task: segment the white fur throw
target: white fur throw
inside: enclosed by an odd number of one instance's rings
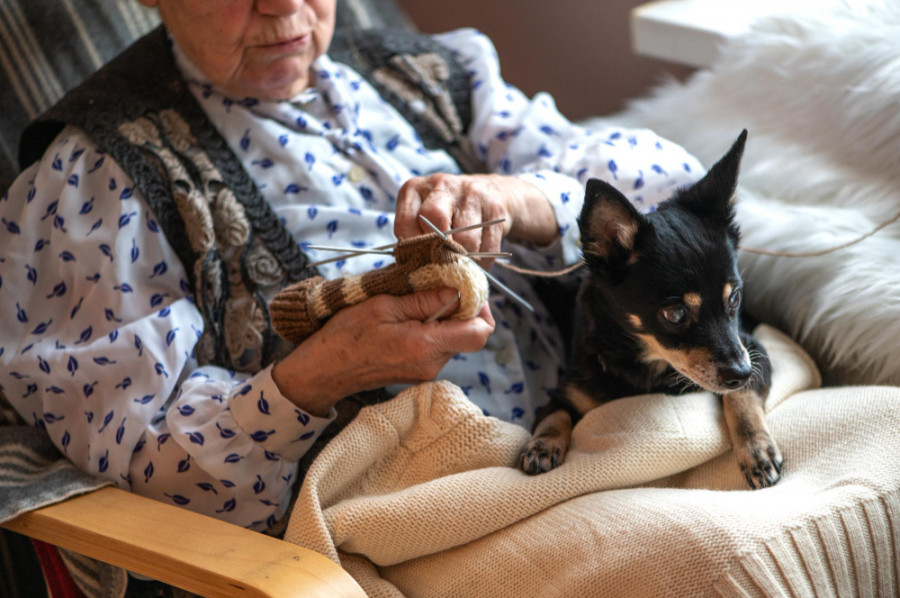
[[[514,465],[529,434],[522,427],[485,416],[451,383],[438,382],[412,387],[387,403],[366,407],[322,452],[309,469],[284,538],[327,555],[345,567],[372,597],[420,596],[513,598],[560,596],[692,597],[897,596],[900,592],[900,434],[900,389],[884,387],[817,389],[820,377],[810,359],[786,335],[762,326],[755,332],[774,360],[775,372],[768,408],[769,425],[785,456],[784,477],[775,487],[749,491],[732,454],[719,402],[708,392],[680,396],[648,395],[616,400],[589,412],[574,429],[572,450],[561,467],[540,476],[527,476]]]
[[[658,90],[654,97],[634,103],[616,123],[648,127],[686,147],[708,165],[721,156],[743,127],[750,130],[741,173],[738,214],[746,246],[789,251],[817,250],[837,245],[864,234],[900,211],[900,4],[871,1],[862,6],[818,9],[805,16],[781,17],[759,23],[749,34],[729,44],[712,70],[700,72],[684,84],[671,83]],[[830,382],[900,384],[900,223],[895,223],[862,243],[830,255],[813,258],[764,257],[743,253],[740,261],[746,284],[746,304],[750,313],[790,333],[816,358]]]

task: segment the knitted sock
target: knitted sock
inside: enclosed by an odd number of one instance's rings
[[[322,326],[326,320],[340,310],[379,294],[403,295],[413,292],[445,287],[454,288],[460,292],[460,306],[451,317],[458,319],[472,318],[488,298],[488,283],[481,268],[466,256],[466,250],[453,240],[443,240],[436,232],[400,241],[394,249],[395,263],[385,268],[330,281],[318,276],[296,283],[281,290],[272,300],[269,306],[273,327],[287,341],[297,345]]]

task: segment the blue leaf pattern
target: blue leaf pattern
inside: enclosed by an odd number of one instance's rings
[[[220,423],[217,422],[216,425],[220,433],[220,435],[223,439],[227,439],[235,437],[236,433],[231,429],[223,428]]]
[[[117,430],[115,439],[117,444],[121,444],[121,442],[124,436],[125,430],[125,422],[128,418],[123,418],[121,423]]]

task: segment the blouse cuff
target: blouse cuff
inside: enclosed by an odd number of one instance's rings
[[[282,395],[272,377],[271,365],[242,384],[236,386],[229,403],[233,418],[246,434],[268,452],[276,454],[289,461],[298,461],[322,432],[338,415],[333,407],[328,416],[323,418],[307,413]]]
[[[580,235],[577,219],[580,214],[584,196],[584,186],[572,177],[547,170],[518,174],[517,177],[534,185],[545,195],[554,211],[560,234],[554,242],[544,247],[535,247],[534,249],[545,255],[549,265],[558,259],[563,262],[555,265],[564,266],[573,264],[581,260]]]

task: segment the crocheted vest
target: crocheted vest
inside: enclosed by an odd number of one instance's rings
[[[205,329],[195,352],[201,365],[212,364],[252,374],[286,353],[291,348],[273,330],[265,299],[284,286],[317,274],[227,144],[210,122],[177,70],[165,31],[161,27],[140,40],[25,129],[20,144],[20,163],[23,168],[37,160],[67,123],[80,127],[129,174],[150,205],[166,238],[183,262],[195,302],[204,317]],[[465,136],[471,117],[468,75],[447,49],[427,37],[404,31],[362,30],[336,33],[329,55],[360,73],[414,126],[427,148],[446,150],[466,173],[484,170]]]

